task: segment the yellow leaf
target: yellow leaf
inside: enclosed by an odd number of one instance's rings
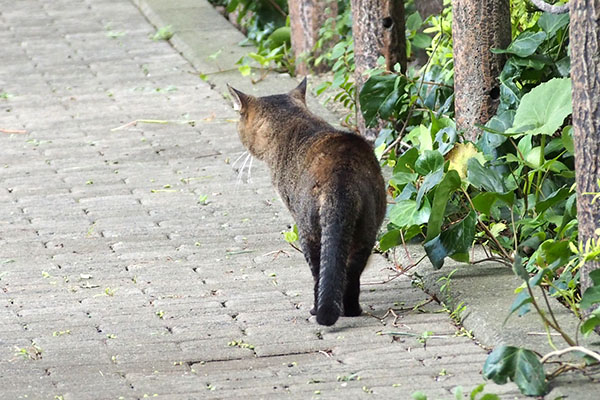
[[[457,143],[454,147],[447,155],[446,158],[449,162],[449,169],[453,169],[457,171],[461,179],[466,178],[467,172],[467,164],[468,160],[474,157],[483,165],[486,161],[482,153],[478,151],[472,143]]]

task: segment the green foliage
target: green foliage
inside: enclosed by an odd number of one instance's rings
[[[297,225],[294,224],[293,228],[289,231],[284,231],[283,233],[285,241],[291,244],[293,244],[297,242],[299,237],[298,234],[298,230]]]
[[[452,92],[445,87],[451,85],[451,73],[440,73],[447,65],[447,46],[452,40],[446,37],[444,16],[429,20],[430,27],[424,32],[437,30],[430,51],[430,63],[419,71],[395,72],[372,71],[359,96],[362,110],[368,124],[375,127],[382,120],[388,122],[376,142],[377,153],[383,164],[391,169],[390,186],[395,203],[390,209],[387,231],[381,238],[380,247],[384,251],[418,235],[423,239],[427,256],[435,268],[440,268],[447,256],[468,263],[471,246],[476,242],[492,250],[493,259],[513,266],[514,273],[525,281],[508,313],[522,315],[534,309],[539,313],[547,330],[556,330],[571,347],[577,343],[555,321],[551,309],[543,310],[531,293],[535,287],[546,288],[540,293],[558,298],[579,317],[583,309],[600,304],[600,273],[593,276],[599,280],[582,295],[578,288],[580,269],[584,262],[600,256],[600,242],[592,240],[577,246],[576,195],[574,189],[574,150],[570,117],[572,112],[568,54],[565,44],[568,34],[568,17],[537,13],[523,18],[515,18],[514,41],[505,49],[493,50],[507,55],[507,61],[499,79],[500,105],[496,115],[482,128],[484,132],[476,143],[462,143],[452,118]],[[536,354],[526,349],[502,347],[491,354],[484,369],[485,376],[500,384],[513,379],[524,394],[541,395],[547,390],[543,367]],[[583,318],[580,331],[585,336],[600,325],[600,309]],[[412,30],[417,20],[413,17],[407,24]]]
[[[359,98],[361,105],[364,109],[363,113],[367,126],[371,127],[375,125],[380,118],[384,119],[388,119],[392,117],[400,101],[405,100],[405,93],[404,88],[406,84],[406,78],[402,75],[397,75],[391,74],[389,75],[379,75],[371,77],[364,85]]]
[[[156,41],[161,40],[170,40],[174,34],[172,30],[172,26],[171,25],[167,25],[157,30],[157,32],[152,36],[152,40]]]
[[[457,400],[464,400],[465,398],[471,400],[498,400],[501,398],[497,395],[493,394],[489,394],[483,393],[486,384],[480,384],[472,390],[468,397],[464,396],[462,387],[460,386],[455,387],[453,391],[454,399]],[[426,394],[421,391],[416,391],[411,396],[413,400],[427,400],[428,398]]]
[[[415,11],[406,18],[405,27],[406,25],[406,32],[407,56],[410,58],[413,54],[412,48],[426,49],[430,47],[432,42],[432,37],[424,33],[419,31],[422,26],[424,22],[421,17],[419,13]]]
[[[240,73],[245,76],[250,75],[253,67],[259,68],[263,76],[271,70],[293,72],[294,67],[291,49],[289,23],[287,15],[287,0],[262,0],[258,1],[246,0],[211,0],[213,3],[224,6],[227,13],[237,15],[237,24],[246,31],[247,39],[242,42],[242,46],[251,43],[257,46],[257,51],[248,53],[238,61]]]
[[[322,83],[315,88],[315,92],[318,96],[325,92],[330,93],[325,99],[325,103],[332,101],[342,104],[348,111],[343,121],[348,125],[352,125],[356,109],[356,94],[353,75],[355,70],[354,57],[354,44],[351,32],[352,21],[350,3],[346,0],[338,2],[338,16],[327,20],[319,32],[319,37],[313,51],[320,55],[315,58],[307,57],[307,62],[312,62],[315,67],[328,66],[333,75],[331,79]],[[336,45],[329,46],[335,39]]]
[[[562,126],[564,119],[572,113],[571,86],[571,82],[570,78],[555,78],[534,88],[522,98],[513,120],[513,127],[507,130],[506,133],[531,134],[540,134],[551,135],[555,132]]]
[[[499,346],[487,358],[483,368],[483,374],[485,378],[492,379],[496,384],[505,384],[509,379],[515,383],[523,394],[533,396],[542,396],[546,393],[547,389],[543,367],[537,355],[531,351],[525,349],[509,346]]]
[[[339,0],[339,16],[327,21],[321,30],[314,57],[305,59],[316,66],[327,65],[332,71],[331,79],[315,88],[317,93],[332,93],[326,100],[340,102],[350,111],[344,121],[350,126],[358,103],[368,126],[381,128],[375,145],[377,157],[390,172],[389,188],[394,201],[388,212],[389,223],[379,242],[380,250],[385,251],[415,238],[423,240],[427,255],[434,267],[440,268],[447,257],[469,263],[472,245],[479,244],[490,250],[492,259],[510,266],[523,282],[508,313],[522,315],[534,309],[539,313],[547,330],[554,329],[571,347],[576,344],[555,321],[551,310],[542,310],[532,291],[542,289],[542,295],[556,297],[581,318],[583,310],[600,304],[600,273],[592,276],[594,285],[581,294],[579,287],[580,270],[584,262],[600,258],[600,242],[596,239],[580,244],[577,237],[576,196],[574,188],[574,148],[570,116],[572,112],[571,100],[570,63],[568,52],[569,17],[538,12],[525,0],[511,1],[512,42],[507,48],[491,50],[506,56],[506,62],[498,80],[499,107],[496,114],[480,129],[484,131],[475,143],[465,142],[455,127],[454,112],[451,0],[444,0],[443,14],[422,20],[408,2],[406,23],[407,55],[412,58],[416,48],[425,49],[430,59],[423,66],[413,63],[404,74],[397,65],[391,72],[384,69],[384,59],[378,60],[378,67],[367,72],[362,90],[358,94],[354,84],[354,47],[351,35],[351,14],[348,0]],[[289,39],[284,18],[277,24],[260,24],[259,2],[228,0],[228,8],[235,2],[242,19],[246,10],[253,10],[248,37],[259,44],[259,52],[250,54],[242,60],[240,70],[248,75],[251,71],[251,61],[265,70],[284,67],[293,73],[293,65],[288,53]],[[491,354],[484,368],[485,375],[499,384],[512,379],[525,394],[542,395],[546,390],[543,366],[537,356],[529,350],[502,346]],[[600,324],[600,310],[583,317],[580,332],[586,336]],[[297,231],[283,234],[292,247],[297,239]],[[427,399],[424,393],[414,393],[412,398]],[[471,400],[481,393],[482,388],[471,392]],[[483,395],[482,400],[497,398],[492,395]],[[333,47],[326,46],[333,40],[337,41]]]
[[[250,52],[239,60],[237,64],[240,65],[239,70],[243,76],[249,76],[252,70],[251,66],[258,64],[264,76],[269,70],[286,71],[293,73],[294,68],[293,65],[293,59],[291,52],[290,30],[289,26],[283,26],[278,28],[271,33],[263,40],[257,43],[258,50],[255,52]]]
[[[482,128],[486,131],[475,144],[460,143],[452,118],[451,74],[441,72],[447,65],[446,46],[451,45],[449,31],[450,11],[448,6],[442,16],[430,18],[425,32],[434,33],[428,65],[419,71],[384,73],[380,70],[372,71],[359,96],[363,113],[368,124],[372,126],[380,120],[389,121],[376,142],[378,151],[392,171],[390,183],[396,204],[390,209],[388,231],[382,238],[383,250],[419,234],[424,238],[427,255],[435,267],[442,267],[445,256],[469,262],[469,249],[473,243],[485,244],[508,264],[513,264],[512,254],[530,237],[543,233],[543,240],[522,258],[527,275],[552,264],[551,272],[542,276],[544,284],[555,282],[552,293],[577,309],[575,288],[578,277],[574,264],[564,269],[574,256],[566,244],[576,239],[576,227],[572,139],[570,126],[563,127],[571,113],[570,82],[561,69],[561,60],[568,56],[563,42],[568,34],[568,17],[539,13],[520,20],[517,25],[525,31],[515,33],[515,39],[508,48],[493,51],[507,54],[508,60],[500,78],[500,106],[497,114]],[[418,17],[408,16],[407,30],[417,30]],[[561,258],[552,259],[553,246],[566,248]],[[396,152],[398,142],[414,147],[402,154]]]

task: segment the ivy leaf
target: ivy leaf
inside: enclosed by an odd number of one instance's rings
[[[480,189],[483,189],[489,192],[504,193],[506,192],[501,176],[494,169],[483,167],[476,158],[472,158],[467,161],[467,181],[474,186]]]
[[[394,229],[387,232],[380,238],[379,243],[379,247],[382,252],[384,252],[395,246],[399,245],[401,242],[400,229]]]
[[[491,118],[486,124],[485,126],[491,129],[496,131],[503,132],[512,127],[515,114],[515,110],[506,110]],[[500,136],[498,137],[506,140],[504,136]]]
[[[407,31],[415,31],[420,28],[423,22],[421,17],[419,13],[415,12],[406,18],[405,26]]]
[[[284,44],[285,43],[290,43],[291,37],[291,31],[290,27],[284,26],[279,28],[272,32],[268,39],[270,46],[269,45],[270,50],[271,50]]]
[[[535,206],[535,210],[537,213],[541,213],[553,206],[559,202],[564,200],[568,198],[571,193],[570,188],[565,186],[560,189],[556,191],[551,194],[544,200],[538,202]]]
[[[427,233],[426,242],[431,240],[440,234],[443,220],[447,204],[450,197],[451,193],[460,188],[461,180],[458,174],[455,170],[449,170],[443,179],[438,185],[435,191],[433,203],[427,226]]]
[[[415,166],[415,171],[421,175],[425,176],[434,171],[438,170],[444,163],[444,159],[442,155],[439,151],[431,150],[427,150],[422,154],[420,155],[416,161]]]
[[[378,116],[384,119],[389,118],[393,113],[397,102],[404,93],[403,89],[406,82],[406,78],[402,76],[392,74],[384,75],[371,76],[364,84],[359,96],[360,104],[366,124],[370,127],[375,125]]]
[[[416,201],[418,206],[420,207],[423,196],[436,186],[442,180],[444,173],[443,164],[437,171],[429,173],[430,174],[426,175],[417,193]]]
[[[238,69],[242,76],[249,76],[251,73],[251,68],[250,66],[245,64],[238,67]]]
[[[547,35],[548,38],[552,38],[556,35],[557,31],[566,26],[569,22],[569,13],[559,14],[553,14],[546,12],[540,16],[538,20],[538,24],[543,30]]]
[[[515,311],[519,310],[519,316],[525,315],[526,313],[530,311],[530,307],[528,305],[532,303],[532,299],[528,291],[523,289],[519,293],[513,302],[510,308],[509,313],[505,319],[503,325],[507,322],[510,317]]]
[[[571,82],[571,78],[556,78],[541,84],[522,97],[513,122],[513,128],[509,129],[506,133],[542,134],[551,135],[562,125],[565,118],[572,113]]]
[[[566,56],[561,59],[557,61],[556,62],[555,64],[559,73],[562,77],[568,77],[570,72],[570,56]]]
[[[600,308],[598,308],[592,312],[581,326],[580,330],[585,337],[587,337],[590,333],[594,331],[595,327],[600,325]]]
[[[522,279],[527,282],[529,281],[529,275],[523,264],[521,255],[517,253],[516,253],[514,257],[513,267],[513,271],[516,275]]]
[[[398,229],[394,229],[389,231],[383,235],[379,241],[379,247],[382,252],[386,251],[393,247],[400,245],[402,242],[402,234],[405,242],[410,240],[422,232],[422,231],[419,225],[414,225],[402,230]]]
[[[458,138],[456,130],[454,126],[448,126],[441,129],[435,134],[435,141],[438,145],[438,151],[444,155],[450,151],[454,146]]]
[[[399,227],[409,227],[413,225],[420,225],[426,223],[430,217],[431,209],[430,203],[426,200],[420,210],[415,200],[409,200],[411,199],[399,201],[394,205],[389,214],[390,222]]]
[[[492,52],[498,54],[506,53],[513,54],[519,57],[527,57],[533,54],[544,40],[547,36],[545,32],[523,32],[509,45],[507,49],[491,49]]]
[[[544,264],[548,265],[548,271],[553,270],[559,267],[565,266],[568,262],[572,254],[569,244],[571,243],[567,240],[558,240],[548,239],[542,243],[538,254],[539,264],[543,265]]]
[[[428,399],[426,395],[423,392],[419,391],[418,391],[413,393],[412,392],[411,396],[413,400],[426,400]]]
[[[541,146],[537,146],[532,148],[529,152],[525,154],[525,164],[529,166],[530,168],[535,169],[539,168],[541,164],[540,165]],[[542,163],[545,162],[545,158],[542,158]]]
[[[416,146],[422,151],[429,150],[433,150],[433,141],[431,131],[429,128],[423,125],[414,128],[406,135],[405,140],[411,143]]]
[[[491,379],[497,384],[505,384],[509,379],[515,383],[523,394],[530,396],[542,396],[546,393],[547,388],[543,366],[534,352],[526,349],[510,346],[503,345],[495,349],[486,359],[483,369],[483,374],[486,379]]]
[[[415,47],[424,49],[430,47],[430,46],[432,42],[432,38],[429,36],[423,33],[416,33],[412,40],[412,43]]]
[[[390,184],[391,184],[396,187],[399,188],[409,183],[415,182],[418,178],[418,174],[416,173],[402,172],[398,172],[393,174],[392,178],[390,180]]]
[[[574,154],[574,143],[572,133],[572,127],[573,126],[569,125],[563,129],[561,137],[561,141],[565,150],[572,155]]]
[[[417,148],[412,147],[401,155],[401,156],[397,158],[395,167],[394,168],[394,173],[401,172],[413,173],[415,169],[415,163],[419,156],[419,152]]]
[[[501,201],[510,206],[513,206],[515,196],[513,191],[510,191],[506,193],[488,192],[482,192],[475,196],[472,200],[474,208],[481,213],[487,215],[491,215],[491,209],[497,201]]]
[[[537,70],[542,70],[547,64],[551,64],[552,60],[548,57],[540,55],[533,55],[523,58],[514,56],[511,60],[511,62],[518,66],[525,68],[531,68]]]
[[[289,231],[285,231],[283,232],[284,238],[285,241],[291,244],[296,242],[299,238],[297,225],[294,225],[293,229]]]
[[[480,137],[477,142],[478,147],[487,155],[491,155],[494,159],[498,156],[495,150],[507,140],[507,136],[501,135],[512,126],[515,113],[515,110],[505,110],[503,111],[499,111],[497,115],[493,116],[482,128],[484,132]]]
[[[456,170],[461,178],[462,179],[466,178],[467,174],[467,162],[472,158],[476,158],[482,165],[486,161],[482,153],[478,151],[472,143],[469,142],[456,144],[452,150],[447,154],[446,158],[449,162],[449,169]]]
[[[476,222],[476,214],[472,210],[463,220],[451,226],[450,228],[424,244],[427,255],[434,268],[438,269],[442,267],[446,257],[451,257],[459,261],[469,262],[468,252],[474,239]]]
[[[586,289],[581,300],[580,307],[585,310],[589,308],[593,305],[600,302],[600,286],[593,286]]]
[[[591,307],[595,304],[600,302],[600,270],[595,270],[589,273],[589,277],[593,282],[593,286],[588,287],[583,294],[582,299],[580,303],[580,308],[585,310]]]
[[[511,59],[506,63],[499,77],[500,84],[500,101],[501,99],[500,109],[507,109],[511,108],[515,105],[518,105],[521,97],[521,92],[513,80],[518,77],[519,73],[516,65],[513,64]]]

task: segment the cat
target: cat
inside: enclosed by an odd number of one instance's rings
[[[307,82],[305,78],[296,88],[286,94],[257,97],[245,94],[228,85],[236,109],[240,112],[238,131],[241,142],[254,157],[265,162],[270,170],[272,181],[297,224],[301,248],[314,278],[314,306],[310,313],[316,316],[317,323],[328,326],[333,325],[341,314],[345,316],[357,316],[363,313],[359,303],[360,277],[371,253],[386,210],[386,190],[380,167],[370,143],[357,134],[338,130],[308,110],[305,100]]]

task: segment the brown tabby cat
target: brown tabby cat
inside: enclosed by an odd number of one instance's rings
[[[381,171],[371,146],[361,136],[337,130],[325,121],[309,111],[305,103],[306,78],[299,86],[287,94],[258,97],[251,96],[229,87],[236,109],[240,111],[239,134],[242,144],[257,158],[267,163],[274,184],[297,224],[301,246],[314,278],[314,307],[311,311],[321,325],[333,325],[341,314],[348,316],[359,316],[362,311],[359,304],[360,276],[370,255],[386,210],[386,193]]]

